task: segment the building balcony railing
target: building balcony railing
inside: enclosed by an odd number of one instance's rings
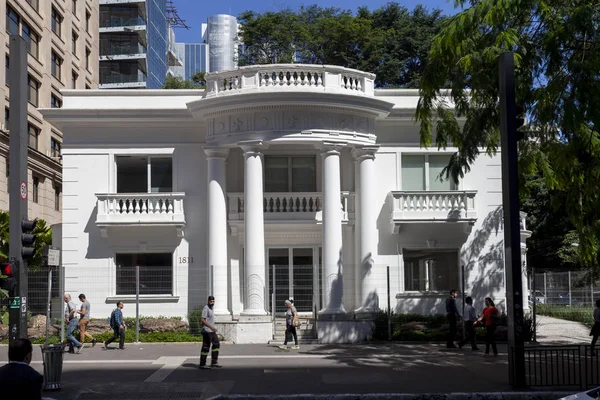
[[[180,229],[185,225],[184,201],[185,193],[119,193],[117,194],[96,194],[98,207],[96,223],[99,227],[116,226],[149,225],[154,225],[173,226]]]
[[[105,43],[101,43],[100,50],[100,56],[125,55],[130,55],[147,54],[147,48],[140,44],[135,45],[127,44],[109,43],[103,42]]]
[[[116,74],[112,75],[105,75],[100,77],[100,85],[107,84],[116,84],[139,83],[145,83],[147,80],[147,76],[139,74]]]
[[[374,81],[375,75],[360,71],[337,66],[321,65],[287,64],[274,64],[243,67],[233,70],[207,74],[207,97],[249,92],[278,91],[287,90],[296,91],[329,92],[346,93],[360,95],[374,95]]]
[[[280,193],[264,193],[263,200],[263,210],[265,220],[297,220],[302,221],[313,220],[317,222],[322,222],[322,212],[323,200],[322,193],[318,192],[284,192]],[[228,193],[229,207],[229,221],[244,221],[244,193]],[[340,205],[342,213],[342,222],[354,221],[355,213],[354,192],[342,192]]]
[[[146,25],[145,19],[141,17],[127,18],[115,17],[111,18],[100,19],[100,28],[110,28],[121,27],[138,26],[142,26]]]
[[[467,222],[472,223],[476,221],[477,217],[477,213],[475,205],[475,198],[477,191],[471,190],[466,191],[394,191],[390,192],[393,206],[391,216],[391,222],[395,232],[399,230],[401,224],[408,223],[455,222]]]
[[[147,1],[145,0],[99,0],[99,5],[121,4],[131,4],[144,3]]]

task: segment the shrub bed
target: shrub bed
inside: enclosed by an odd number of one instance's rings
[[[536,307],[536,311],[538,315],[543,315],[556,318],[578,322],[579,322],[591,327],[594,323],[593,318],[593,309],[590,307],[577,306],[555,305],[538,304]]]

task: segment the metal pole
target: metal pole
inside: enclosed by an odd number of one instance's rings
[[[536,289],[536,283],[535,266],[532,266],[532,289],[533,309],[532,321],[533,327],[533,343],[537,343],[537,327],[536,314],[537,316],[536,309],[537,300]]]
[[[466,299],[465,292],[465,264],[461,265],[461,281],[462,303],[462,314],[463,318],[462,331],[462,338],[466,340],[466,327],[464,322],[465,320],[465,297]]]
[[[52,267],[49,267],[48,280],[48,289],[47,306],[46,321],[45,334],[46,338],[45,343],[46,347],[49,343],[49,326],[51,314],[51,302],[52,282],[52,278],[53,274]]]
[[[568,292],[569,298],[569,306],[572,306],[572,301],[571,280],[571,271],[568,271],[568,282],[569,294]]]
[[[593,281],[593,277],[591,278],[592,280],[590,284],[591,296],[591,305],[592,307],[596,306],[594,304],[594,296]]]
[[[59,268],[60,273],[59,282],[60,287],[59,292],[61,299],[64,294],[65,290],[65,270],[63,265],[62,264],[62,255],[61,257],[61,262]],[[62,317],[61,318],[61,343],[64,343],[65,339],[65,320],[64,316]]]
[[[390,288],[390,268],[391,267],[387,266],[387,297],[388,319],[388,340],[392,341],[392,333],[391,314],[391,309]]]
[[[518,167],[515,88],[514,69],[514,53],[506,52],[499,57],[499,78],[500,120],[502,175],[502,193],[503,199],[505,263],[507,304],[509,354],[514,347],[513,357],[509,357],[509,367],[511,382],[515,388],[522,388],[526,386],[526,379],[523,328],[524,323],[523,306],[520,235],[520,224],[518,182]]]
[[[544,295],[546,302],[547,305],[548,303],[547,286],[547,274],[548,273],[544,272]]]
[[[10,60],[8,79],[10,87],[10,98],[9,102],[10,112],[9,161],[10,174],[9,179],[9,256],[17,281],[17,285],[11,296],[11,303],[9,311],[9,342],[20,338],[27,339],[27,294],[28,286],[27,263],[22,256],[22,221],[27,220],[28,212],[28,178],[27,167],[28,159],[27,108],[27,46],[25,41],[20,35],[11,35],[9,48]]]
[[[139,266],[136,266],[136,343],[139,343],[139,290],[140,286],[139,271]]]

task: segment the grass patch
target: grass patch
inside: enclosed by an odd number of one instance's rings
[[[158,332],[144,333],[140,332],[139,337],[140,342],[149,343],[158,342],[156,343],[165,342],[202,342],[202,335],[194,335],[188,332]],[[127,329],[125,336],[125,343],[131,343],[135,342],[135,329]],[[100,344],[113,336],[112,332],[108,332],[94,335],[98,342]],[[51,336],[49,339],[50,344],[60,343],[60,336]],[[45,344],[45,338],[40,338],[31,341],[34,344]],[[8,339],[7,339],[0,342],[3,344],[8,344]],[[89,344],[89,339],[86,339],[86,344]],[[79,339],[78,333],[75,338]]]
[[[577,306],[555,305],[538,304],[536,307],[536,314],[572,321],[579,322],[591,327],[594,323],[593,318],[593,310],[589,307]]]

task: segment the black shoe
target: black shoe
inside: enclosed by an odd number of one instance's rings
[[[211,366],[207,365],[202,365],[202,364],[197,368],[202,369],[211,369]]]
[[[94,337],[92,340],[92,347],[94,347],[96,345],[97,341]]]
[[[210,367],[213,368],[222,368],[222,366],[221,365],[216,363],[212,363]]]

